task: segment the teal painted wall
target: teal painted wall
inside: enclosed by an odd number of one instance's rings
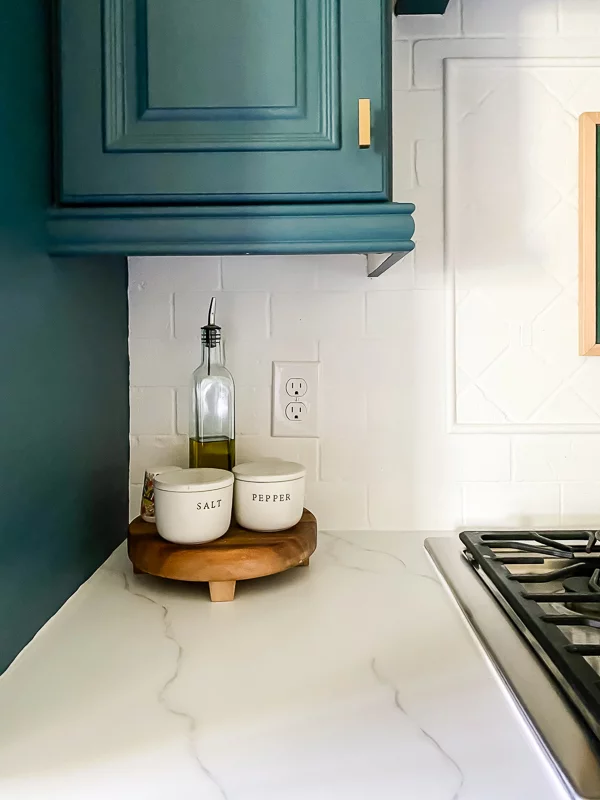
[[[0,236],[0,672],[60,606],[124,538],[127,522],[128,438],[127,272],[125,259],[51,259],[45,255],[45,213],[50,201],[50,135],[49,4],[43,0],[21,0],[3,5],[0,24]]]

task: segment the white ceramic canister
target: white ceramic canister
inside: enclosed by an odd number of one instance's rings
[[[156,475],[154,486],[156,526],[159,534],[166,540],[180,544],[199,544],[216,540],[225,534],[229,528],[231,520],[234,476],[227,470],[208,468],[197,468]]]
[[[244,528],[257,531],[274,532],[288,529],[297,524],[302,517],[304,502],[306,469],[300,464],[272,459],[259,462],[245,463],[232,468],[235,476],[234,495],[234,513],[238,524]]]

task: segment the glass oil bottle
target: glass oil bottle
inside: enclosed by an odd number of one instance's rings
[[[207,325],[202,327],[202,362],[192,375],[191,394],[189,449],[189,464],[190,468],[207,467],[231,470],[235,463],[235,417],[234,382],[231,374],[226,368],[223,361],[221,341],[221,328],[215,324],[215,298],[211,299]]]

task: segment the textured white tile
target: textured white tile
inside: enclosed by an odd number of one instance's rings
[[[464,487],[464,503],[465,525],[472,527],[506,527],[527,528],[539,526],[555,526],[559,524],[560,497],[559,483],[466,483]]]
[[[484,392],[506,415],[513,422],[526,422],[547,397],[559,387],[561,377],[529,348],[515,346],[508,349],[479,377],[478,384]]]
[[[319,423],[322,436],[343,436],[351,438],[356,435],[365,434],[367,430],[367,387],[361,386],[356,386],[350,391],[344,391],[343,385],[336,385],[329,376],[325,377],[321,369],[319,407]]]
[[[236,440],[236,459],[238,463],[242,463],[267,458],[278,458],[303,464],[307,470],[307,481],[317,481],[319,443],[317,439],[300,439],[272,438],[268,436],[238,436]]]
[[[371,528],[375,530],[450,530],[458,528],[462,525],[461,496],[460,486],[451,483],[441,484],[426,481],[410,482],[391,481],[393,482],[378,482],[369,486],[369,520]]]
[[[227,368],[231,371],[235,382],[248,386],[270,386],[272,381],[272,361],[318,361],[318,345],[316,340],[312,339],[309,335],[292,337],[281,336],[276,339],[266,339],[248,334],[242,337],[228,338],[225,342],[225,359]]]
[[[600,38],[592,36],[575,38],[557,37],[552,36],[545,38],[541,36],[537,38],[463,38],[425,39],[415,42],[413,51],[414,71],[414,84],[417,89],[438,89],[442,87],[444,63],[445,59],[465,58],[474,59],[497,58],[569,58],[597,57],[600,50]]]
[[[427,14],[409,15],[402,15],[395,17],[394,34],[395,39],[453,36],[460,35],[460,0],[451,0],[444,15]]]
[[[456,422],[463,424],[503,424],[509,421],[507,415],[485,395],[478,386],[472,385],[458,393],[456,400]]]
[[[131,338],[170,338],[172,334],[171,327],[171,317],[172,295],[166,291],[158,292],[146,289],[137,284],[130,288],[129,295],[129,330]]]
[[[222,259],[223,289],[229,291],[291,291],[296,290],[305,291],[315,289],[316,271],[319,258],[312,256],[229,256]]]
[[[269,436],[271,424],[271,392],[268,386],[248,386],[237,384],[236,389],[236,436]]]
[[[377,278],[369,278],[367,274],[367,261],[365,255],[337,256],[319,257],[318,266],[317,285],[319,290],[328,291],[338,291],[342,290],[350,292],[379,291],[386,291],[396,289],[410,289],[413,285],[413,259],[411,253]]]
[[[416,142],[416,181],[418,186],[427,187],[443,187],[443,139],[435,140],[424,139]]]
[[[201,354],[199,342],[186,342],[174,340],[168,341],[153,339],[131,339],[129,344],[130,356],[130,381],[132,387],[155,386],[167,386],[174,387],[186,384],[190,379],[193,372],[200,362]]]
[[[497,313],[493,300],[479,293],[470,293],[456,309],[456,367],[473,378],[477,377],[489,366],[509,347],[510,341],[509,322]]]
[[[593,35],[600,36],[600,17],[599,8],[597,0],[559,0],[560,7],[559,12],[559,24],[560,34],[567,36],[589,36]]]
[[[416,243],[414,254],[414,284],[416,289],[441,289],[444,285],[444,243],[442,238],[426,238],[422,231]]]
[[[515,36],[540,36],[556,34],[558,27],[558,0],[503,0],[499,4],[488,0],[463,0],[463,21],[465,36],[490,35]]]
[[[150,388],[132,388],[130,397],[131,415],[130,430],[133,435],[144,434],[171,434],[175,432],[175,415],[174,411],[175,397],[173,389],[164,387],[154,387]]]
[[[570,382],[571,387],[583,400],[588,405],[598,414],[600,414],[600,360],[596,357],[589,357],[582,360],[582,367],[572,378]]]
[[[216,294],[216,322],[223,328],[223,337],[268,336],[268,294],[261,292],[223,292]],[[202,326],[206,324],[208,310],[212,293],[176,292],[175,297],[175,336],[179,339],[187,339],[200,338]]]
[[[433,342],[436,336],[442,336],[443,308],[444,295],[441,291],[422,292],[410,291],[391,291],[384,293],[371,292],[367,294],[367,334],[385,339],[404,338],[404,343],[398,346],[398,350],[406,351],[416,347],[416,341],[422,347]],[[438,314],[442,316],[432,318],[427,315]]]
[[[513,446],[515,475],[514,479],[518,481],[600,481],[600,435],[555,435],[520,436],[515,437]]]
[[[325,530],[364,530],[370,528],[367,512],[367,490],[365,484],[309,482],[306,488],[306,507],[316,515],[319,528]]]
[[[398,141],[405,139],[413,141],[424,139],[437,139],[443,137],[443,96],[441,91],[433,90],[420,90],[415,89],[407,91],[393,91],[393,108],[394,134]]]
[[[133,484],[130,486],[129,507],[129,521],[130,521],[139,516],[141,507],[141,496],[143,487],[139,484]]]
[[[412,46],[410,42],[397,40],[392,43],[392,86],[393,90],[406,90],[411,87],[412,77]]]
[[[600,424],[600,414],[595,412],[571,387],[567,386],[562,388],[539,408],[531,417],[531,421],[540,424]]]
[[[271,324],[272,336],[276,338],[304,336],[312,338],[346,336],[357,337],[362,336],[364,329],[365,304],[363,293],[329,292],[316,292],[314,293],[278,293],[273,295],[271,301]]]
[[[188,441],[186,436],[131,436],[130,475],[132,484],[142,484],[145,470],[153,467],[170,465],[184,467],[188,467]]]
[[[561,526],[570,526],[596,529],[600,528],[600,483],[585,482],[565,484],[562,488],[563,495],[562,502],[562,511]]]
[[[508,481],[511,477],[511,459],[510,440],[508,436],[498,434],[484,435],[467,434],[465,435],[454,435],[450,437],[449,459],[452,478],[458,481]]]
[[[365,479],[368,472],[366,464],[369,438],[363,433],[348,432],[345,436],[343,434],[335,435],[326,434],[320,438],[320,479],[329,482],[349,481],[356,482],[359,474],[362,481],[366,483]]]
[[[176,433],[183,435],[188,435],[189,431],[190,394],[190,386],[185,386],[183,387],[178,387],[176,391]]]
[[[130,286],[141,285],[149,290],[186,291],[212,291],[220,289],[220,257],[214,256],[162,256],[158,257],[132,257],[128,259]]]

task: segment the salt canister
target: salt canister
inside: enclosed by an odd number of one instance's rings
[[[228,531],[231,520],[234,475],[229,471],[215,468],[197,468],[156,475],[154,486],[156,526],[160,536],[169,541],[179,544],[200,544],[218,539]]]
[[[250,530],[269,532],[285,530],[296,525],[302,517],[304,502],[306,469],[301,464],[272,459],[264,461],[241,464],[232,469],[235,476],[234,495],[234,514],[239,525]]]

